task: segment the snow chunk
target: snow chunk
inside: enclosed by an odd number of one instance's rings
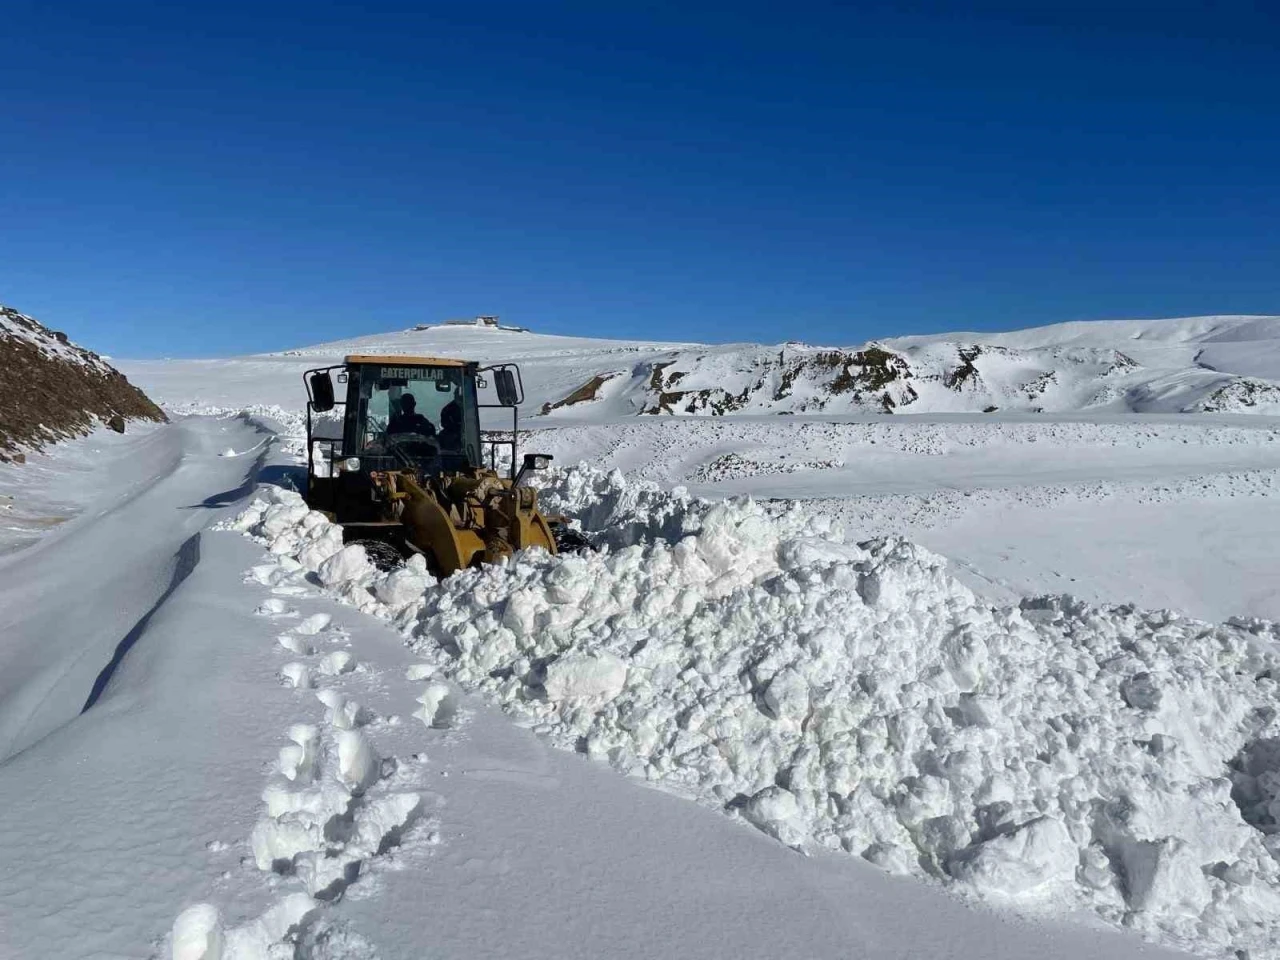
[[[319,672],[328,676],[336,676],[350,672],[355,669],[356,663],[354,656],[347,650],[335,650],[326,654],[319,660]]]
[[[293,633],[304,636],[312,636],[318,634],[329,626],[332,620],[332,616],[326,613],[316,613],[305,618],[293,628]]]
[[[371,576],[377,570],[368,559],[364,548],[356,543],[344,547],[321,564],[317,573],[320,580],[325,586],[333,587],[352,582],[359,582]]]
[[[370,742],[359,730],[340,730],[336,735],[339,762],[338,775],[341,781],[353,790],[363,790],[378,779],[380,767],[380,758]]]
[[[428,726],[447,726],[455,710],[452,694],[452,689],[448,683],[436,681],[428,684],[416,700],[423,706],[413,714],[418,717]]]
[[[292,743],[280,749],[279,764],[281,774],[291,781],[312,779],[315,758],[319,743],[319,733],[315,726],[308,724],[297,724],[290,728],[288,735]]]
[[[956,879],[972,885],[977,892],[1006,897],[1023,897],[1048,894],[1071,882],[1079,860],[1078,851],[1065,826],[1056,819],[1041,817],[978,845],[948,863],[948,872]]]
[[[379,797],[362,806],[356,814],[354,844],[369,855],[381,852],[385,847],[399,842],[400,834],[421,811],[421,797],[415,793],[398,793]]]
[[[250,837],[250,844],[258,868],[265,872],[273,869],[278,864],[292,866],[294,859],[301,853],[314,849],[317,842],[316,829],[306,822],[295,819],[266,819],[256,823]]]
[[[229,932],[226,938],[225,960],[268,960],[293,955],[291,947],[287,952],[272,950],[302,927],[307,918],[319,905],[307,894],[295,893],[286,896],[256,919]]]
[[[307,665],[299,662],[290,662],[283,665],[278,674],[294,688],[308,688],[313,686],[313,682],[310,669]]]
[[[290,634],[283,634],[277,637],[278,643],[289,652],[303,656],[311,656],[314,652],[312,646],[303,640]]]
[[[316,697],[327,707],[326,722],[335,728],[347,730],[353,729],[359,724],[361,709],[359,704],[333,689],[317,690]]]
[[[414,554],[404,566],[392,571],[374,585],[374,594],[380,602],[393,609],[399,609],[419,600],[429,584],[435,583],[426,570],[425,558]]]
[[[585,654],[567,654],[548,666],[543,686],[550,701],[574,700],[586,700],[598,702],[606,702],[618,696],[625,687],[628,670],[626,665],[618,656],[605,652]]]
[[[255,611],[256,615],[272,618],[290,618],[298,615],[296,610],[292,609],[285,600],[273,597],[263,601]]]
[[[435,665],[424,663],[414,664],[407,668],[405,672],[405,679],[412,681],[416,681],[430,679],[434,677],[437,671]]]
[[[222,960],[223,933],[217,908],[211,904],[201,903],[186,908],[175,920],[172,931],[172,960]]]
[[[1150,673],[1141,672],[1123,681],[1121,685],[1121,693],[1126,703],[1135,709],[1148,710],[1157,710],[1161,701],[1161,690],[1156,684]]]
[[[761,791],[747,801],[742,811],[747,820],[762,830],[788,845],[798,848],[802,846],[807,832],[798,799],[790,791],[773,785]]]

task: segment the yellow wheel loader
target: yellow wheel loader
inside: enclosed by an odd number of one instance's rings
[[[517,472],[518,407],[524,398],[518,366],[510,363],[481,368],[477,363],[448,358],[354,355],[341,364],[307,371],[307,504],[343,526],[345,541],[366,543],[375,561],[385,564],[419,552],[437,577],[496,560],[525,548],[540,547],[555,555],[559,549],[585,546],[585,541],[560,518],[548,518],[538,510],[537,491],[520,484],[527,472],[544,468],[551,457],[526,453]],[[510,433],[481,434],[480,409],[508,409],[512,416]],[[491,376],[498,403],[479,403],[477,389],[489,387],[486,375]],[[499,468],[498,449],[510,447],[509,468]],[[345,400],[336,400],[334,380],[345,389]]]

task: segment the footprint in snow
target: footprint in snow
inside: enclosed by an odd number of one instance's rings
[[[378,788],[398,769],[393,758],[382,758],[368,737],[357,729],[335,729],[322,733],[312,725],[298,724],[289,730],[290,744],[281,750],[279,770],[284,779],[273,779],[264,791],[265,813],[252,830],[250,841],[255,863],[261,871],[299,878],[308,895],[322,901],[337,899],[359,878],[367,863],[399,845],[404,834],[423,814],[422,797],[415,792],[378,792]]]
[[[325,613],[317,613],[306,617],[292,629],[294,633],[307,636],[316,635],[329,627],[332,621],[332,616]]]
[[[224,928],[216,906],[197,903],[178,917],[170,937],[174,958],[197,960],[246,952],[265,955],[284,940],[332,945],[335,935],[348,946],[367,943],[320,915],[323,902],[337,900],[375,862],[401,843],[407,831],[426,818],[430,829],[425,842],[439,842],[438,822],[424,816],[423,796],[414,791],[397,789],[406,779],[395,757],[382,757],[362,728],[376,720],[379,727],[397,726],[400,718],[380,718],[334,688],[317,690],[316,696],[326,709],[324,726],[297,722],[286,731],[287,743],[281,747],[263,797],[266,809],[251,833],[252,861],[259,869],[298,880],[306,892],[284,896],[256,919],[233,929]],[[280,666],[279,677],[296,689],[315,687],[315,676],[340,677],[360,667],[352,653],[339,649],[324,654],[313,667],[295,660]],[[322,635],[330,642],[349,640],[347,632],[333,626],[330,614],[312,614],[276,638],[282,648],[298,656],[312,657],[317,650],[306,638]],[[438,681],[427,685],[418,714],[429,725],[448,725],[457,703],[449,685]],[[301,614],[280,597],[272,597],[257,607],[256,614],[270,618],[295,618]],[[256,568],[250,579],[269,581],[268,570]],[[206,848],[214,853],[228,848],[222,841],[211,841]]]
[[[271,618],[290,618],[299,616],[299,612],[282,599],[272,597],[263,601],[254,611],[256,615]]]
[[[351,672],[356,669],[357,664],[353,655],[345,650],[334,650],[321,657],[318,667],[320,673],[329,676],[337,676]]]
[[[286,633],[277,637],[278,643],[285,649],[292,653],[304,656],[309,656],[314,654],[315,650],[311,645],[299,637]]]
[[[316,692],[316,697],[326,708],[325,722],[331,727],[349,730],[367,724],[373,717],[356,702],[334,689],[323,689]]]
[[[287,684],[296,689],[308,689],[314,687],[314,681],[310,668],[305,664],[294,661],[282,665],[278,674]]]

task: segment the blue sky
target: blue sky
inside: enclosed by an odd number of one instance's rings
[[[846,343],[877,336],[958,329],[1003,329],[1069,319],[1280,311],[1280,5],[1261,3],[609,3],[357,4],[276,2],[197,4],[6,0],[0,97],[0,299],[102,351],[122,356],[209,356],[275,349],[450,317],[492,312],[546,332],[632,337]]]

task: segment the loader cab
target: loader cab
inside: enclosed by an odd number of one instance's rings
[[[362,544],[373,562],[386,570],[415,553],[426,559],[428,570],[441,577],[483,563],[496,563],[524,548],[539,547],[554,555],[562,544],[581,547],[562,518],[546,517],[537,508],[537,489],[520,484],[526,473],[544,468],[551,457],[527,453],[518,466],[519,406],[525,400],[518,366],[503,362],[482,368],[476,363],[446,358],[355,355],[343,363],[306,371],[307,476],[304,497],[309,507],[341,525],[344,542]],[[480,431],[481,410],[511,424],[486,432]],[[481,400],[495,395],[497,403]]]
[[[403,358],[371,359],[352,357],[346,364],[347,384],[342,446],[346,458],[359,458],[365,470],[412,469],[428,473],[453,472],[482,466],[476,382],[478,364],[452,360],[407,363]]]
[[[352,355],[341,364],[307,371],[307,502],[342,518],[354,512],[376,514],[371,473],[406,470],[423,477],[498,468],[498,449],[510,447],[510,475],[514,480],[519,404],[524,400],[518,369],[513,363],[481,368],[477,363],[449,358]],[[512,430],[481,434],[480,409],[495,407],[510,411]],[[491,376],[499,403],[483,403],[478,398],[477,384],[488,387]]]

